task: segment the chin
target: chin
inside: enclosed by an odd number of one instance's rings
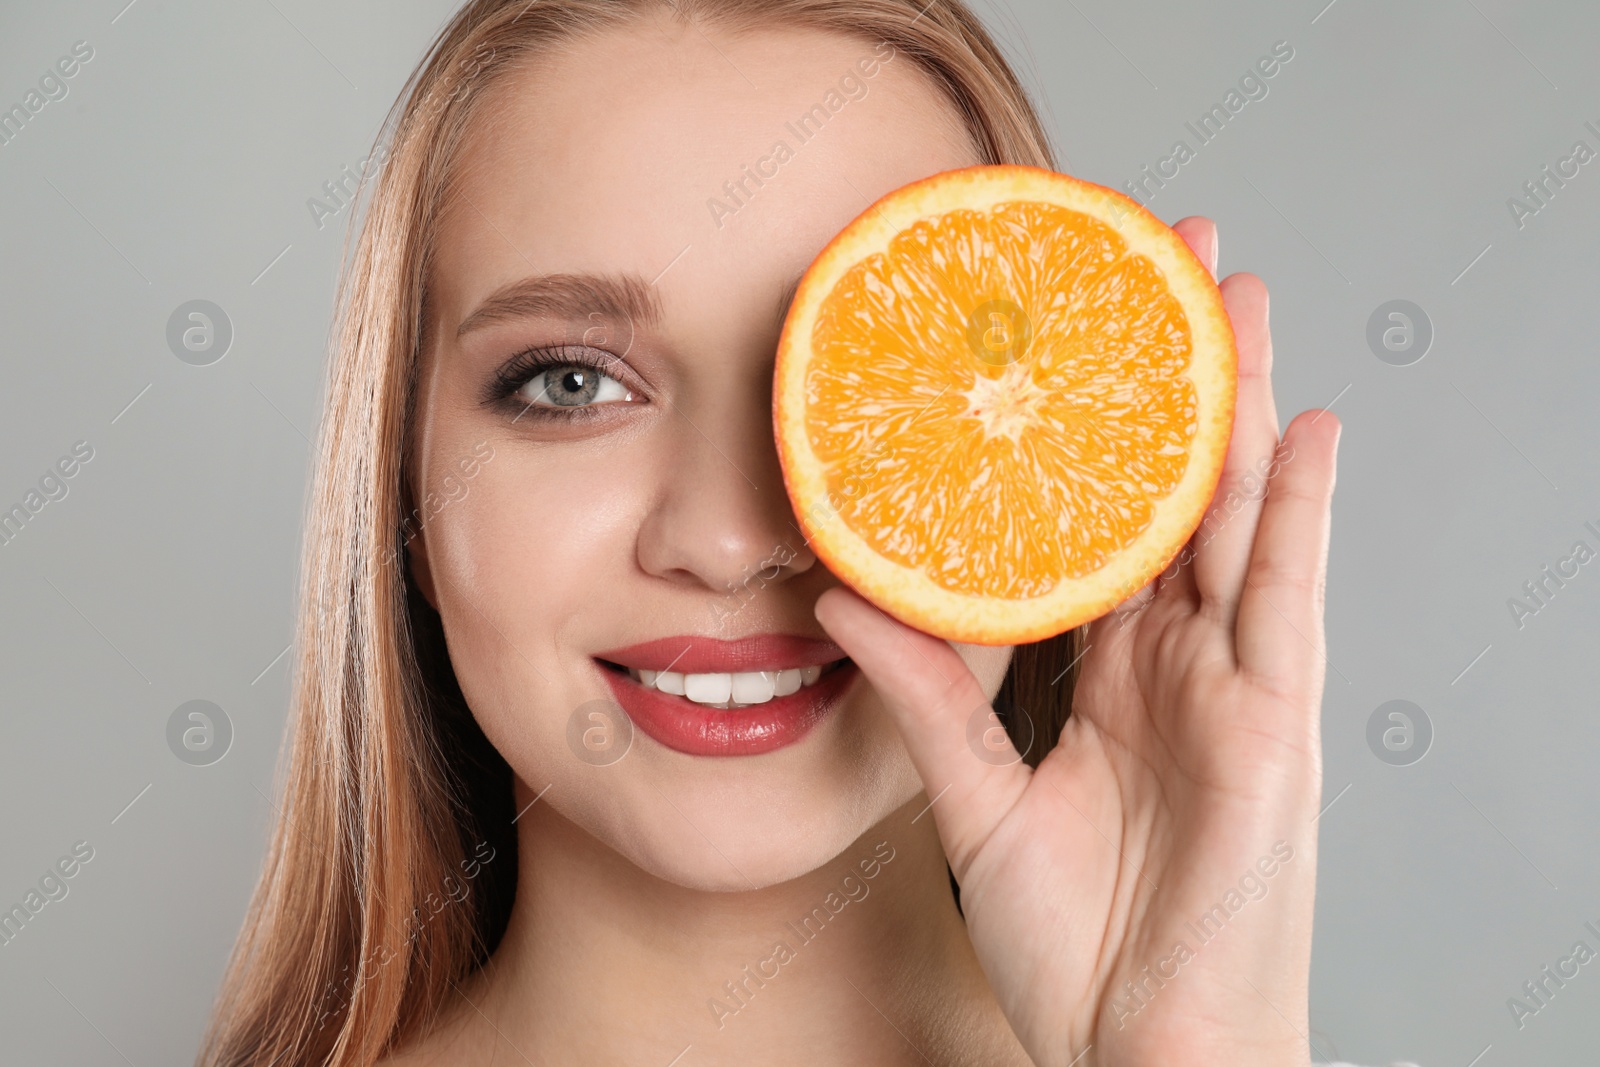
[[[641,870],[676,885],[701,891],[736,892],[760,889],[794,880],[826,866],[921,790],[908,763],[905,775],[891,773],[842,789],[817,790],[815,782],[774,782],[759,795],[717,798],[701,782],[672,798],[672,803],[608,843]]]
[[[611,766],[592,768],[573,803],[552,805],[598,841],[647,874],[686,889],[713,892],[745,892],[791,881],[823,867],[921,791],[921,783],[890,718],[861,678],[842,703],[791,745],[748,756],[699,756],[683,753],[637,732],[626,755]]]

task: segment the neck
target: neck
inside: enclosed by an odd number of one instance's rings
[[[534,804],[518,822],[518,887],[508,928],[490,963],[462,991],[469,1003],[459,1034],[476,1029],[536,1062],[618,1062],[666,1064],[868,1062],[887,1065],[974,1061],[1007,1062],[1021,1054],[980,969],[951,891],[943,850],[921,793],[817,870],[782,884],[741,892],[706,892],[668,883],[643,871],[545,804]]]

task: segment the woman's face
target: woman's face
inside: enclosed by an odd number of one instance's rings
[[[571,45],[497,85],[463,147],[461,192],[436,230],[416,421],[414,575],[442,619],[455,672],[478,722],[527,788],[553,809],[650,873],[695,888],[740,889],[783,881],[821,866],[922,788],[893,725],[859,671],[849,663],[784,697],[799,669],[841,659],[811,612],[819,593],[837,581],[807,548],[785,492],[774,444],[771,397],[776,343],[791,286],[828,240],[883,193],[936,172],[980,162],[957,115],[910,59],[874,42],[790,28],[737,37],[659,20]],[[991,694],[999,688],[1010,649],[956,646]],[[674,696],[608,664],[684,674],[689,693]],[[533,348],[557,365],[531,368],[517,357]]]

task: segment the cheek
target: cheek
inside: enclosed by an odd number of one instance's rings
[[[545,743],[565,734],[565,712],[601,694],[586,655],[596,635],[617,627],[614,606],[625,593],[633,564],[638,502],[648,498],[648,486],[633,481],[614,455],[604,462],[533,451],[514,442],[495,442],[495,460],[483,467],[466,496],[444,508],[427,530],[428,554],[452,662],[468,703],[492,739],[518,767],[513,752],[536,737]]]
[[[608,588],[625,576],[631,560],[638,502],[649,495],[643,477],[631,480],[623,464],[570,458],[549,453],[520,453],[515,444],[496,444],[496,460],[483,468],[465,497],[448,505],[429,531],[429,561],[509,635],[513,630],[548,640],[555,621],[599,609]]]

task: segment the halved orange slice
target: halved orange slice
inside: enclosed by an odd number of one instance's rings
[[[992,645],[1039,641],[1102,615],[1138,591],[1165,567],[1194,532],[1218,485],[1232,429],[1237,367],[1234,337],[1217,284],[1180,236],[1130,198],[1105,187],[1042,169],[1007,165],[956,169],[910,184],[880,199],[835,237],[806,271],[781,331],[774,386],[774,426],[786,488],[810,547],[836,575],[897,619],[945,639]]]

